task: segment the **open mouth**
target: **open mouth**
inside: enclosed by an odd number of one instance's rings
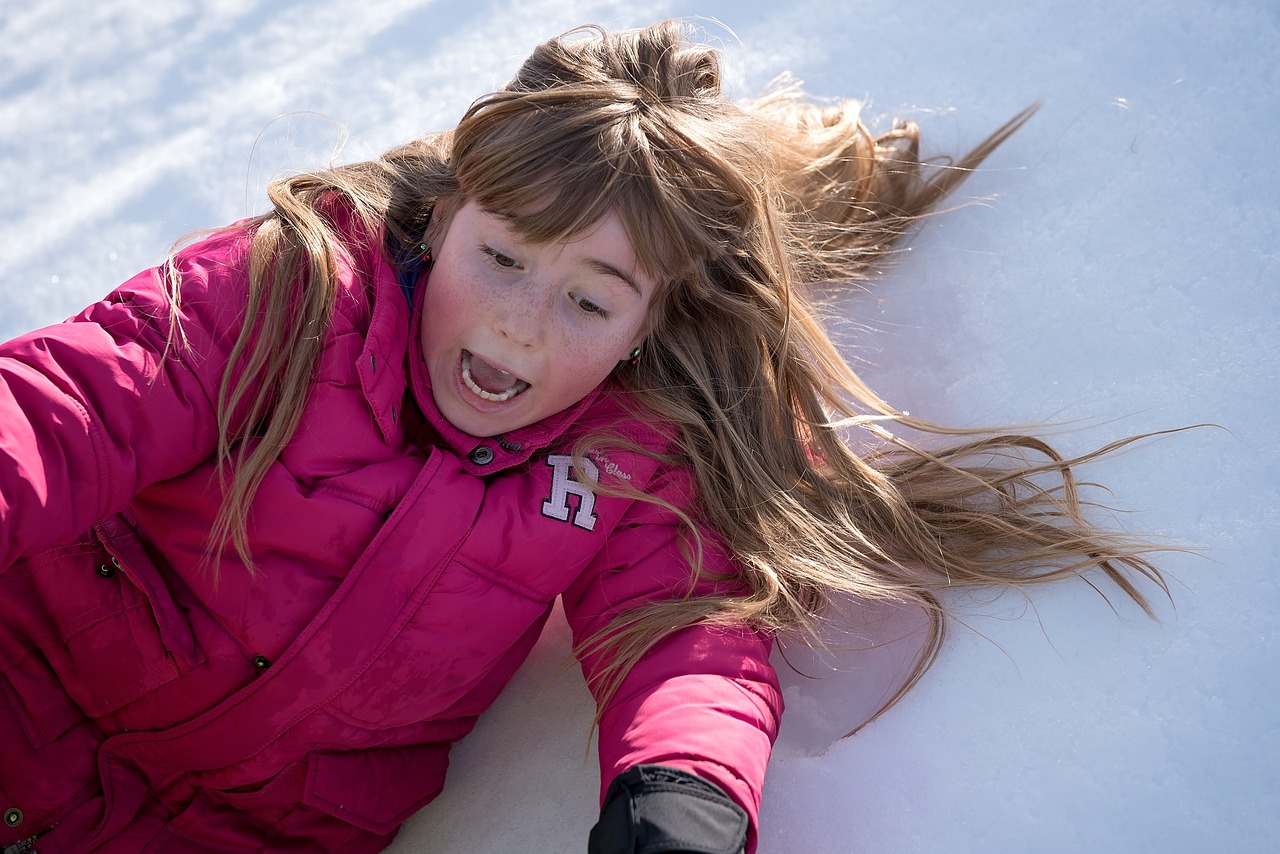
[[[469,390],[482,399],[493,402],[504,402],[510,400],[530,387],[528,383],[463,349],[461,360],[462,379]]]

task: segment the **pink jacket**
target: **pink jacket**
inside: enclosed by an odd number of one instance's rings
[[[246,232],[218,234],[181,252],[182,321],[191,349],[166,348],[168,310],[157,269],[143,272],[73,319],[0,346],[0,847],[57,825],[40,840],[40,853],[101,850],[256,850],[378,851],[390,842],[401,822],[441,791],[450,744],[467,733],[527,655],[559,595],[576,638],[585,638],[629,605],[683,593],[688,576],[673,515],[648,503],[595,494],[574,478],[565,451],[582,431],[611,423],[646,448],[662,448],[662,435],[625,414],[619,391],[603,387],[571,411],[497,440],[461,435],[439,416],[417,346],[419,313],[408,306],[378,245],[348,223],[336,311],[301,425],[265,478],[255,500],[249,532],[261,574],[252,578],[232,554],[223,557],[218,584],[201,565],[205,537],[222,496],[213,465],[216,391],[245,311]],[[724,788],[754,818],[781,703],[766,639],[749,632],[696,628],[673,635],[635,667],[603,715],[599,736],[602,788],[632,764],[661,763],[699,774]],[[690,502],[690,475],[640,454],[613,452],[592,461],[599,480],[620,479],[681,506]],[[589,678],[602,662],[589,658],[581,663]]]

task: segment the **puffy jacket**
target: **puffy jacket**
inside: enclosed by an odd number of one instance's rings
[[[649,503],[595,493],[575,478],[566,449],[586,430],[608,425],[645,448],[661,450],[664,436],[629,415],[620,391],[606,384],[571,410],[499,439],[475,439],[452,428],[436,411],[418,346],[419,309],[408,305],[375,236],[338,217],[344,244],[336,309],[300,425],[261,483],[248,522],[257,575],[226,553],[216,576],[204,561],[206,537],[223,494],[214,465],[216,392],[246,311],[247,229],[219,233],[177,254],[185,345],[171,340],[161,270],[144,271],[71,320],[21,337],[0,348],[0,813],[0,846],[40,833],[40,854],[89,850],[230,851],[258,850],[375,851],[388,845],[401,822],[441,791],[450,744],[468,733],[532,648],[558,595],[577,640],[587,637],[628,606],[685,593],[689,575],[674,514]],[[623,770],[645,762],[676,767],[717,783],[754,818],[781,703],[766,638],[748,631],[700,628],[678,632],[641,660],[603,711],[599,734],[602,791]],[[609,451],[587,467],[600,481],[620,480],[681,507],[693,500],[690,475],[644,454]],[[709,565],[729,564],[710,535]],[[588,656],[581,663],[589,680],[605,662]]]

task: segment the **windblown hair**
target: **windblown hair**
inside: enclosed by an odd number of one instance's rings
[[[906,121],[877,136],[862,122],[856,101],[817,106],[785,78],[754,102],[737,106],[722,95],[716,53],[690,40],[681,24],[666,22],[636,31],[578,30],[539,46],[506,87],[475,102],[454,129],[392,150],[379,159],[278,181],[268,189],[274,210],[259,220],[252,247],[250,316],[220,394],[219,457],[234,474],[214,535],[253,565],[244,532],[247,509],[263,473],[295,430],[334,297],[334,240],[317,208],[334,191],[349,198],[372,235],[384,225],[394,242],[409,247],[447,224],[447,212],[463,200],[519,215],[513,225],[529,241],[550,242],[578,234],[612,212],[620,216],[645,271],[658,281],[642,360],[612,375],[646,417],[668,424],[676,441],[670,462],[688,466],[696,478],[697,505],[685,511],[693,572],[689,596],[624,613],[578,650],[610,661],[594,691],[607,698],[636,659],[669,633],[695,623],[745,624],[770,632],[818,637],[823,613],[839,598],[918,605],[930,615],[929,637],[914,669],[887,708],[919,680],[939,652],[948,618],[939,591],[960,584],[1011,586],[1099,572],[1150,613],[1139,580],[1165,587],[1145,544],[1096,525],[1073,469],[1132,440],[1069,459],[1026,432],[948,428],[898,412],[863,383],[838,351],[821,322],[818,285],[857,282],[1035,111],[1024,110],[970,152],[954,160],[921,161],[918,126]],[[696,596],[702,524],[718,533],[741,569],[729,593]],[[619,438],[603,433],[578,442],[577,456]],[[255,443],[238,441],[262,423]]]

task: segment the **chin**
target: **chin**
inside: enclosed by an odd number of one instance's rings
[[[533,422],[513,415],[478,413],[459,402],[453,402],[453,406],[448,408],[440,407],[441,414],[457,429],[479,439],[489,438],[516,430]]]

